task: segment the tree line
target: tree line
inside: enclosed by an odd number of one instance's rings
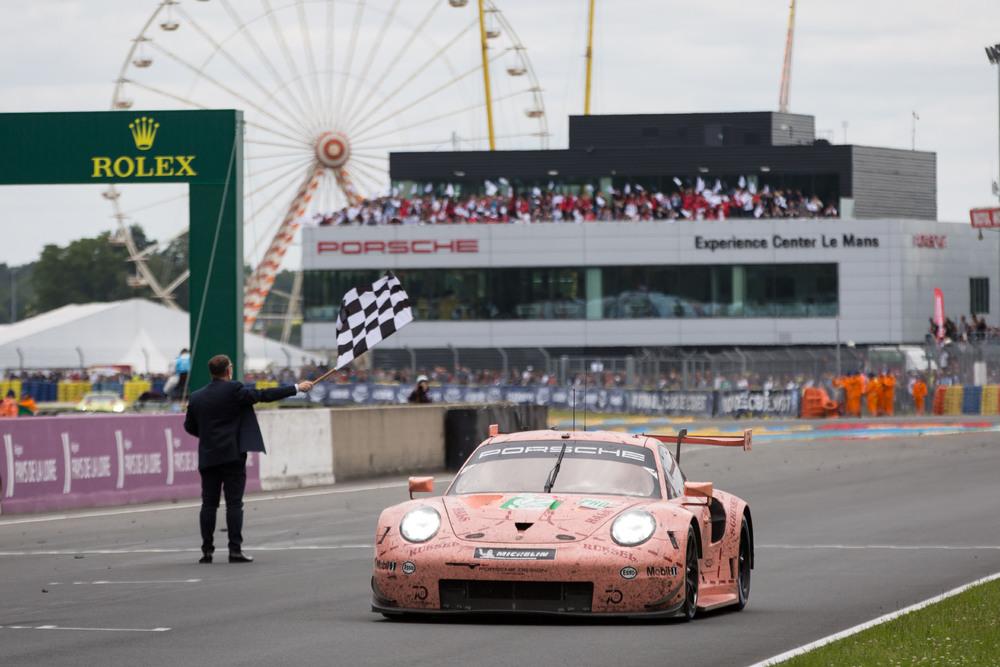
[[[129,258],[127,247],[115,242],[112,232],[104,232],[95,236],[76,239],[65,245],[47,244],[36,261],[16,267],[0,263],[0,325],[18,321],[70,304],[117,301],[132,298],[155,298],[149,286],[130,284],[129,277],[137,274],[136,268]],[[188,268],[188,237],[185,233],[163,248],[150,251],[155,242],[147,237],[140,225],[132,225],[131,234],[139,250],[149,250],[147,264],[163,285],[167,284]],[[273,289],[286,293],[291,291],[292,272],[280,271]],[[189,303],[188,286],[185,281],[174,294],[178,306],[187,312]],[[280,323],[260,322],[261,333],[274,337],[280,336]],[[283,298],[273,294],[265,304],[265,311],[284,308]],[[248,276],[251,270],[247,265],[245,269]],[[293,340],[298,338],[297,326]]]

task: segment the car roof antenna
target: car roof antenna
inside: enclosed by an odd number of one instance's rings
[[[688,434],[687,429],[680,429],[677,436],[676,451],[675,459],[678,464],[680,463],[681,444],[683,440]]]
[[[575,431],[576,425],[576,390],[575,385],[572,389],[572,430]]]

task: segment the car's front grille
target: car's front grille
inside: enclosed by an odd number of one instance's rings
[[[490,581],[486,580],[441,580],[439,584],[441,610],[533,612],[590,612],[592,607],[593,584],[589,582]]]

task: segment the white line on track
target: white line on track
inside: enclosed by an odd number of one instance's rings
[[[147,628],[107,628],[85,627],[68,627],[53,625],[27,626],[19,625],[0,625],[0,629],[25,630],[52,630],[75,631],[102,632],[130,632],[157,633],[167,632],[172,629],[167,627]]]
[[[0,557],[37,556],[62,556],[97,555],[157,554],[186,553],[201,553],[200,548],[139,548],[135,549],[93,549],[71,550],[35,550],[13,551],[0,551]],[[254,552],[298,551],[324,551],[366,549],[373,549],[373,544],[345,544],[343,545],[300,545],[278,546],[257,546],[253,547]]]
[[[784,544],[761,544],[754,547],[760,549],[786,549],[809,550],[928,550],[1000,550],[1000,545],[893,545],[881,544],[859,545],[835,544],[816,544],[806,545]]]
[[[117,509],[79,512],[11,519],[0,519],[0,527],[65,520],[69,519],[73,520],[183,509],[190,509],[200,507],[200,500],[183,502]],[[271,492],[252,496],[245,499],[244,504],[268,501],[343,494],[407,487],[408,483],[404,481],[364,485],[354,485],[306,491]],[[434,480],[443,484],[450,483],[450,478],[443,478]]]
[[[136,585],[159,584],[188,584],[201,582],[202,579],[194,579],[164,580],[146,580],[124,581],[113,581],[107,580],[85,581],[61,582],[50,582],[46,585],[52,586],[63,585]]]
[[[907,614],[924,608],[946,599],[962,593],[975,586],[1000,579],[1000,571],[958,587],[941,594],[844,630],[774,656],[749,666],[750,667],[769,667],[780,663],[831,643],[893,620]]]

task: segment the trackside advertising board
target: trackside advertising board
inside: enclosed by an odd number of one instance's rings
[[[0,512],[12,514],[194,498],[200,497],[200,479],[197,468],[197,441],[183,431],[183,415],[139,415],[105,416],[90,415],[78,417],[41,417],[0,420]],[[247,490],[260,490],[257,454],[248,455]]]
[[[590,388],[585,392],[579,387],[575,393],[571,387],[497,385],[489,386],[441,385],[428,389],[434,403],[494,403],[503,402],[540,405],[570,409],[575,403],[577,410],[587,409],[596,412],[629,412],[645,414],[706,416],[739,416],[743,415],[768,416],[797,416],[799,409],[799,392],[795,390],[762,391],[758,390],[726,391],[697,390],[689,391],[670,391]],[[414,385],[389,385],[366,383],[344,384],[321,383],[305,398],[293,399],[331,406],[346,405],[400,404],[406,402]]]

